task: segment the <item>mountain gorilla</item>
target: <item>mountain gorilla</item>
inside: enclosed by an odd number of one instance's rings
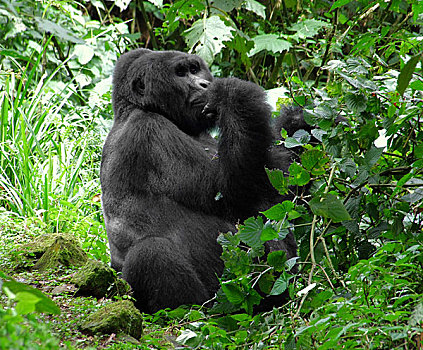
[[[145,49],[138,49],[125,54],[119,60],[114,71],[113,92],[114,124],[105,142],[101,167],[102,201],[107,232],[111,251],[112,267],[123,272],[123,276],[133,288],[137,306],[140,310],[151,313],[166,307],[174,308],[182,304],[200,304],[213,297],[219,286],[217,277],[222,273],[221,248],[216,240],[220,232],[234,231],[237,222],[253,215],[282,199],[269,183],[264,167],[287,169],[291,162],[291,154],[281,146],[271,147],[275,138],[280,132],[271,127],[271,112],[262,89],[257,85],[234,78],[213,78],[205,62],[195,55],[172,51],[156,52]],[[297,255],[295,238],[291,233],[285,240],[266,243],[269,250],[283,249],[289,258]],[[207,131],[218,126],[219,134],[218,140],[213,139]],[[276,125],[284,127],[282,118]]]

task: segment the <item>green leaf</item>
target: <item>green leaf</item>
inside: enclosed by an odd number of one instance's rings
[[[233,235],[232,232],[222,234],[222,232],[218,237],[217,242],[224,247],[235,247],[239,244],[240,240],[238,236],[239,235]]]
[[[278,234],[275,230],[270,222],[269,222],[265,224],[260,236],[261,241],[263,241],[263,242],[271,240],[276,239],[280,236]]]
[[[258,282],[259,287],[261,291],[267,294],[269,294],[274,284],[275,278],[273,274],[268,272],[262,275],[261,276]]]
[[[325,165],[330,161],[326,155],[323,151],[316,149],[312,149],[305,152],[301,155],[301,163],[306,170],[310,171],[312,175],[321,175],[326,172]]]
[[[289,271],[295,266],[297,261],[300,258],[298,257],[294,257],[286,261],[285,265],[285,269],[288,271]]]
[[[405,91],[408,86],[414,72],[417,64],[422,58],[422,54],[420,53],[407,60],[409,61],[405,64],[400,73],[397,80],[397,91],[401,94],[399,95],[403,95]]]
[[[327,218],[332,219],[335,223],[348,220],[351,220],[351,218],[342,202],[333,194],[328,194],[320,198],[316,197],[311,200],[309,204],[311,209],[315,215],[321,216]]]
[[[285,177],[282,171],[282,170],[277,169],[273,170],[270,170],[266,168],[266,172],[270,182],[281,195],[288,193],[288,181]]]
[[[412,4],[413,20],[414,22],[418,22],[417,21],[419,17],[423,12],[423,2],[421,1],[417,1]]]
[[[265,6],[254,0],[247,0],[243,3],[243,7],[244,7],[249,11],[256,13],[256,14],[264,19],[266,18],[265,9],[266,11],[266,6]]]
[[[192,51],[195,47],[195,53],[204,59],[208,64],[212,63],[215,55],[221,51],[224,46],[223,41],[230,41],[233,37],[232,33],[235,29],[226,25],[218,16],[215,15],[208,18],[203,18],[194,22],[191,28],[184,32],[186,42]]]
[[[224,10],[222,11],[228,12],[232,11],[234,8],[238,8],[241,4],[244,1],[242,0],[215,0],[211,1],[212,6],[216,7],[218,9],[212,9],[217,11],[215,12],[217,13],[221,12],[218,10]]]
[[[280,250],[278,251],[274,251],[269,253],[267,257],[267,261],[268,265],[273,267],[276,271],[282,271],[285,266],[286,260],[287,262],[286,254],[284,251]]]
[[[3,285],[3,289],[6,288],[16,295],[19,304],[20,303],[19,309],[24,311],[27,310],[33,306],[35,311],[43,313],[56,314],[60,314],[60,308],[49,298],[40,291],[34,288],[23,283],[17,282],[13,280],[8,281],[4,281]]]
[[[421,80],[417,80],[413,82],[410,85],[411,88],[415,90],[423,91],[423,81]],[[1,50],[0,53],[1,55]]]
[[[369,69],[371,68],[371,65],[361,58],[348,58],[347,61],[347,70],[349,74],[358,74],[365,75],[369,73]]]
[[[41,18],[36,18],[36,21],[40,30],[43,31],[50,33],[58,37],[63,40],[78,44],[84,44],[84,41],[72,35],[72,33],[66,29],[62,27],[51,21]]]
[[[367,99],[365,95],[359,94],[347,93],[345,96],[345,101],[348,108],[349,109],[357,113],[360,113],[366,110],[367,106]]]
[[[375,165],[380,158],[383,152],[383,149],[385,148],[378,148],[374,146],[372,146],[371,149],[366,152],[364,159],[364,164],[367,168],[369,170]]]
[[[296,32],[294,35],[297,36],[301,39],[309,38],[313,37],[318,34],[319,31],[324,27],[328,27],[331,25],[328,23],[323,21],[312,19],[306,19],[306,20],[293,24],[289,29]]]
[[[287,213],[294,209],[294,205],[292,202],[288,201],[284,201],[283,203],[279,203],[262,213],[270,220],[272,220],[279,221],[283,219]]]
[[[287,137],[284,142],[284,146],[289,149],[292,148],[298,147],[302,145],[302,143],[301,143],[294,138],[292,137]]]
[[[197,346],[201,339],[194,331],[187,329],[183,329],[185,330],[182,330],[180,335],[176,338],[176,341],[181,344],[184,345],[194,348]]]
[[[41,299],[32,293],[28,292],[18,292],[15,297],[17,301],[16,308],[16,312],[19,314],[24,315],[35,311],[36,309],[36,305]]]
[[[263,218],[259,217],[256,219],[251,217],[244,221],[244,225],[240,226],[239,236],[242,242],[246,244],[251,247],[260,247],[263,243],[261,239],[261,235],[263,228]]]
[[[290,185],[299,186],[303,186],[307,184],[310,180],[310,176],[309,174],[303,167],[296,163],[292,163],[289,168],[289,172],[290,174],[289,179],[289,183]]]
[[[354,0],[337,0],[332,6],[329,12],[334,10],[335,9],[343,6],[349,3]]]
[[[310,140],[311,138],[310,134],[306,131],[302,129],[295,131],[295,133],[291,136],[293,137],[288,137],[285,139],[284,146],[287,148],[292,148],[300,146],[307,144]]]
[[[221,286],[226,296],[229,301],[230,302],[235,305],[238,305],[244,302],[245,297],[239,286],[229,282],[226,283],[222,283]]]
[[[94,55],[94,51],[90,46],[86,45],[75,45],[74,49],[74,53],[76,56],[78,60],[81,65],[84,65],[91,61]]]
[[[421,201],[423,198],[423,190],[422,188],[418,188],[403,196],[401,199],[409,203],[413,203],[411,204]]]
[[[252,38],[254,42],[255,46],[251,51],[250,49],[249,55],[252,56],[264,50],[274,53],[281,53],[284,51],[288,51],[293,45],[289,42],[280,38],[278,34],[261,34],[263,35],[258,35]]]
[[[253,306],[259,304],[262,298],[257,291],[256,291],[252,288],[251,287],[248,291],[248,293],[242,305],[242,306],[247,312],[247,313],[251,315],[253,311]]]
[[[418,303],[412,312],[410,317],[409,322],[410,325],[415,327],[421,325],[423,322],[423,302]]]
[[[188,315],[189,321],[193,322],[199,320],[205,317],[204,313],[197,310],[190,310]]]
[[[292,277],[292,275],[284,274],[282,274],[275,282],[273,287],[270,293],[268,294],[273,295],[279,295],[283,293],[287,288],[289,284],[289,281]]]

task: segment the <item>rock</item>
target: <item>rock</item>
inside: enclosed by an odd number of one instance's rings
[[[72,284],[63,284],[65,285],[60,285],[55,287],[51,290],[51,294],[53,295],[57,295],[65,293],[72,293],[76,292],[77,288]]]
[[[115,270],[114,270],[102,262],[96,261],[89,259],[86,264],[75,273],[70,282],[75,284],[79,289],[79,293],[83,295],[90,295],[99,298],[107,296],[108,297],[116,295],[124,296],[130,293],[130,287],[127,282],[117,277]]]
[[[82,249],[76,237],[68,233],[57,233],[53,234],[46,234],[39,237],[33,242],[25,244],[22,247],[25,253],[29,255],[35,255],[35,257],[41,256],[32,268],[34,269],[42,271],[62,265],[66,267],[77,266],[81,266],[85,264],[88,258],[86,253]]]
[[[93,334],[99,333],[104,334],[111,334],[113,333],[118,334],[123,333],[135,338],[138,339],[142,336],[142,316],[140,312],[130,300],[122,300],[107,305],[90,315],[78,325],[82,332]]]

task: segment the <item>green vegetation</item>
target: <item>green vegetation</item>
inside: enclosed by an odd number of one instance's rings
[[[174,342],[193,348],[210,349],[412,349],[421,347],[423,314],[423,173],[423,2],[419,0],[338,0],[334,2],[299,0],[238,0],[114,1],[92,0],[86,2],[38,0],[14,1],[0,0],[0,200],[1,270],[39,287],[50,275],[16,271],[29,265],[16,248],[17,243],[32,241],[42,233],[70,232],[77,237],[90,258],[108,262],[107,239],[101,214],[99,172],[102,145],[112,120],[111,97],[111,72],[121,52],[137,47],[191,51],[205,58],[215,76],[237,76],[265,87],[273,104],[296,103],[304,107],[307,121],[320,127],[310,135],[304,130],[285,140],[285,145],[302,153],[298,161],[291,166],[289,178],[276,169],[268,173],[275,187],[283,194],[290,185],[312,185],[309,196],[299,191],[293,202],[283,202],[264,212],[265,218],[251,218],[239,226],[239,232],[220,236],[226,269],[215,306],[210,310],[199,308],[168,310],[144,317],[144,334],[137,346],[107,337],[88,338],[76,330],[76,319],[97,309],[100,301],[73,297],[71,293],[52,297],[68,316],[56,315],[56,308],[45,295],[1,273],[0,349],[40,349],[101,347],[118,348],[170,348]],[[263,242],[285,234],[292,228],[300,246],[299,273],[289,273],[295,262],[278,253],[264,256]],[[251,313],[262,297],[253,286],[270,295],[290,294],[285,306],[264,314]],[[51,272],[53,285],[69,282],[64,269]],[[337,117],[345,117],[348,123],[333,124]],[[311,137],[322,141],[317,146]]]

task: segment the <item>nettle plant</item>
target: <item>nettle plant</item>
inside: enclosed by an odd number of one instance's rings
[[[305,288],[299,305],[307,312],[314,298],[321,298],[321,288],[315,288],[317,280],[329,287],[346,287],[340,276],[361,260],[370,258],[379,247],[387,242],[399,240],[405,242],[421,241],[423,192],[422,165],[423,147],[421,130],[423,82],[419,74],[413,74],[419,67],[420,55],[405,62],[401,72],[390,71],[381,75],[375,74],[375,69],[363,59],[351,58],[344,61],[330,61],[325,68],[332,77],[326,89],[315,89],[314,106],[305,107],[305,118],[312,125],[316,126],[311,135],[302,129],[284,141],[284,146],[300,151],[299,160],[291,165],[288,177],[278,170],[268,170],[270,181],[281,194],[294,191],[294,199],[276,205],[255,218],[250,218],[240,225],[238,232],[220,235],[219,242],[223,248],[222,258],[225,262],[226,272],[222,278],[217,310],[222,311],[244,310],[249,314],[265,295],[280,295],[288,289],[291,297],[295,298],[297,292]],[[293,259],[287,260],[282,252],[273,252],[266,256],[263,245],[265,241],[286,236],[287,230],[293,230],[299,243],[300,260]],[[302,277],[299,281],[292,272],[292,267],[299,262]],[[341,116],[346,120],[335,125],[334,120]],[[308,88],[304,84],[296,91]]]

